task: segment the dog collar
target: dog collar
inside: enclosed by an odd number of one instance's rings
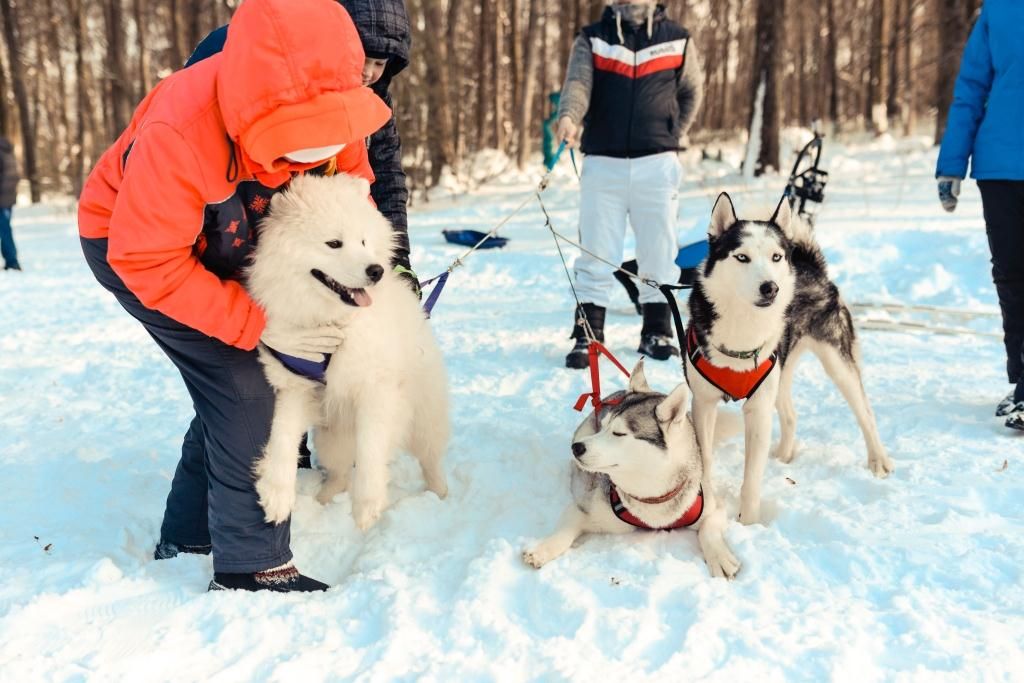
[[[765,345],[763,344],[756,349],[749,351],[732,351],[723,346],[719,345],[715,347],[719,352],[728,357],[741,360],[748,359],[753,359],[755,369],[758,364],[758,358]]]
[[[725,394],[729,399],[737,401],[750,398],[776,366],[778,359],[777,351],[773,352],[769,358],[758,364],[751,370],[743,372],[724,367],[713,365],[704,355],[698,340],[696,331],[691,325],[686,336],[686,352],[690,362],[702,377]]]
[[[264,344],[267,351],[287,369],[293,373],[326,385],[325,373],[331,358],[331,354],[324,354],[324,359],[319,362],[282,353]]]
[[[704,506],[702,486],[699,490],[695,501],[677,520],[665,526],[653,527],[647,524],[627,509],[622,500],[616,487],[612,485],[610,489],[609,500],[614,514],[622,521],[635,527],[647,530],[672,530],[691,526],[700,520]],[[636,498],[639,502],[650,504],[666,502],[677,495],[683,489],[683,482],[677,488],[664,496],[650,499]]]

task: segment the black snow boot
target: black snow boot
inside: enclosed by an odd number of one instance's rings
[[[249,573],[226,573],[216,572],[208,587],[208,591],[232,590],[286,592],[307,592],[326,591],[330,586],[321,582],[303,575],[290,563],[280,567],[259,572]]]
[[[575,341],[574,347],[566,357],[565,366],[571,369],[584,369],[589,366],[588,347],[588,341],[580,316],[584,316],[590,327],[596,340],[603,343],[604,339],[604,328],[606,308],[590,303],[583,303],[577,311],[571,336]]]
[[[156,546],[154,553],[154,559],[159,560],[175,558],[179,553],[203,555],[209,555],[212,549],[212,545],[195,545],[179,544],[161,539]]]
[[[668,303],[642,303],[643,324],[638,352],[655,360],[666,360],[673,356],[679,356],[679,349],[673,344],[671,314]]]

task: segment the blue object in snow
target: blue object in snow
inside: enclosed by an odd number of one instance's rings
[[[681,247],[675,260],[675,264],[683,269],[694,269],[709,255],[709,243],[705,240],[701,240]]]
[[[444,230],[443,234],[446,240],[451,243],[472,247],[483,241],[479,248],[484,249],[504,247],[508,243],[508,238],[500,237],[495,235],[489,236],[485,233],[479,231],[466,229],[467,230]]]

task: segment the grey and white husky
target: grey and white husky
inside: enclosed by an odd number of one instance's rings
[[[693,395],[692,412],[706,480],[711,480],[714,430],[718,403],[723,400],[744,400],[745,464],[740,504],[740,520],[749,525],[760,520],[760,488],[769,452],[773,405],[778,409],[782,434],[774,455],[786,464],[794,458],[796,416],[790,391],[798,357],[807,350],[815,354],[852,409],[866,441],[869,469],[878,477],[886,477],[894,467],[881,441],[861,378],[858,345],[851,315],[827,273],[827,265],[808,225],[792,214],[789,203],[784,199],[769,220],[738,220],[731,198],[723,192],[714,206],[709,231],[710,253],[700,269],[689,299],[690,320],[686,346],[686,376]]]
[[[642,359],[632,372],[628,391],[615,393],[606,398],[597,420],[593,412],[577,427],[571,447],[574,458],[571,479],[573,502],[565,509],[555,533],[523,553],[524,562],[538,569],[568,550],[576,539],[584,533],[625,533],[643,529],[675,529],[688,527],[696,530],[705,561],[712,576],[733,578],[741,566],[724,540],[726,515],[716,499],[704,470],[693,426],[687,411],[690,395],[686,384],[682,383],[669,395],[652,391],[645,378]]]

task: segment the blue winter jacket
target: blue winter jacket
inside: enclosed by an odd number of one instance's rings
[[[966,177],[968,158],[972,158],[971,177],[982,180],[1024,180],[1024,38],[1024,3],[1020,0],[985,0],[981,14],[966,44],[937,164],[936,176]]]

